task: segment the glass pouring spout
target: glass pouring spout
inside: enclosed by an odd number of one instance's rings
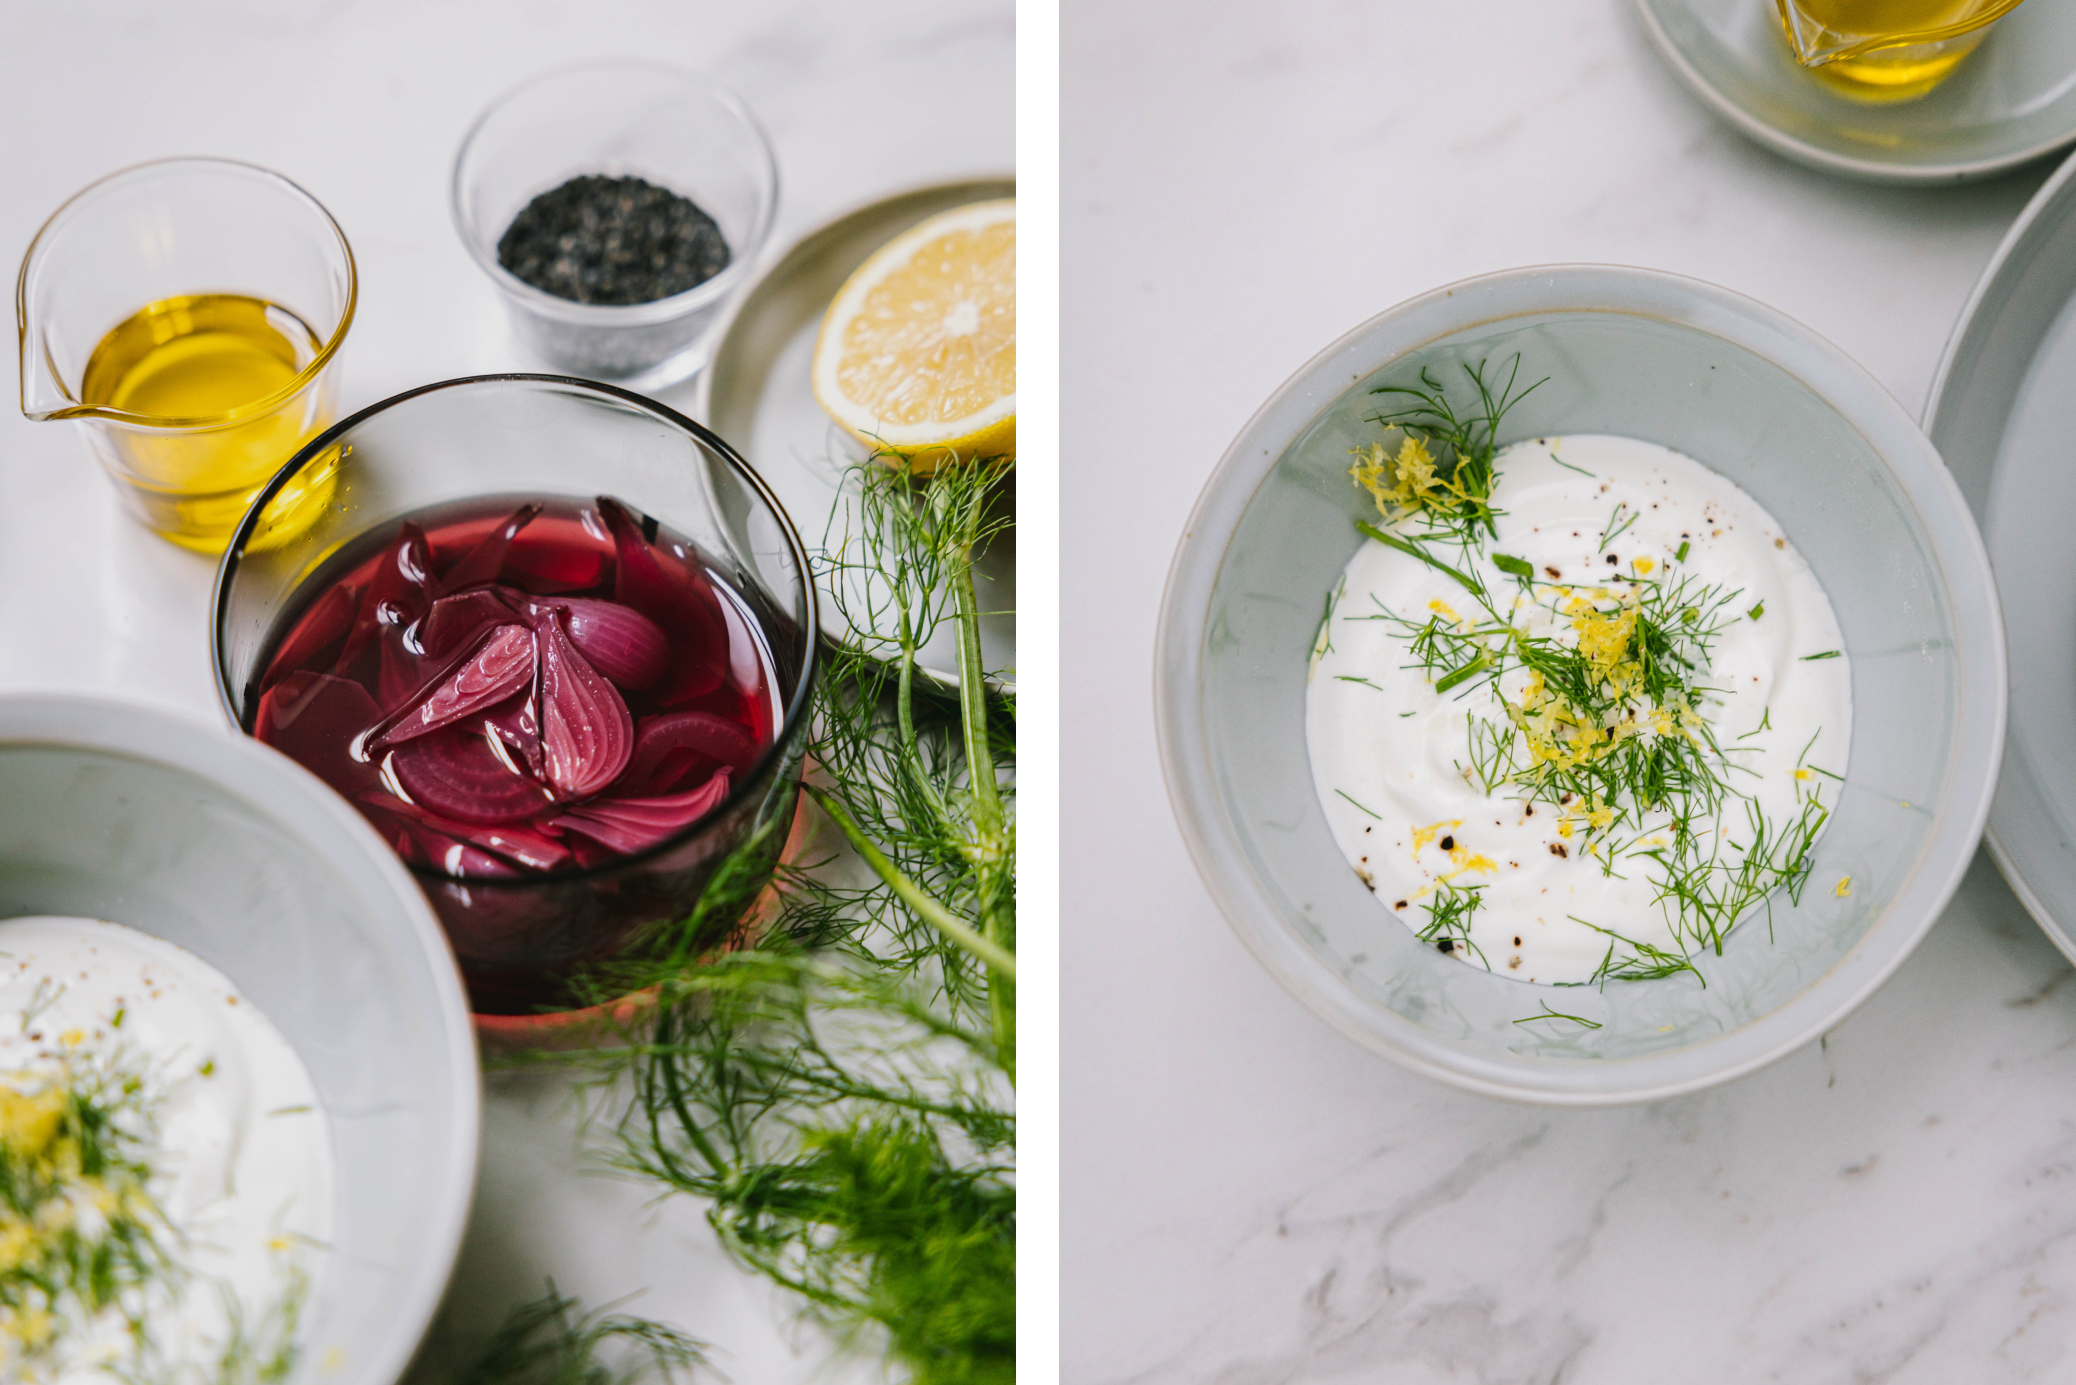
[[[1883,50],[1945,43],[1974,35],[2017,6],[2022,0],[1775,0],[1791,47],[1799,63],[1812,68],[1871,55]]]
[[[21,410],[26,418],[39,422],[81,417],[91,413],[91,407],[83,405],[71,394],[51,357],[51,344],[45,335],[35,329],[24,281],[18,285],[17,306]]]
[[[21,411],[32,421],[77,420],[89,451],[113,479],[127,508],[160,536],[199,552],[219,553],[261,485],[335,417],[338,353],[354,316],[358,281],[351,251],[337,223],[308,192],[269,170],[224,159],[181,158],[142,164],[102,178],[66,201],[41,227],[23,259],[16,293]]]

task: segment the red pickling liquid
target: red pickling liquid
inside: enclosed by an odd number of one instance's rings
[[[279,632],[260,684],[254,734],[311,769],[359,808],[407,861],[467,879],[523,880],[595,868],[679,837],[726,800],[770,746],[774,733],[773,664],[752,617],[695,547],[617,501],[506,497],[418,514],[390,527],[365,559],[326,581]]]

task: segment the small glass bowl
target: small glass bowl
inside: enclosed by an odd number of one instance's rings
[[[334,421],[339,352],[355,316],[358,280],[351,247],[334,217],[307,191],[279,174],[246,163],[215,158],[174,158],[143,163],[106,176],[74,195],[46,220],[24,257],[16,287],[22,411],[32,421],[75,420],[130,512],[165,539],[198,552],[218,554],[259,489],[303,443]],[[277,391],[199,418],[134,413],[88,391],[88,365],[111,330],[153,306],[155,323],[178,323],[199,297],[229,293],[262,301],[268,321],[297,352],[295,377]],[[325,497],[312,493],[308,508],[321,508]]]
[[[730,859],[726,885],[745,908],[776,868],[793,818],[817,662],[817,600],[805,548],[768,487],[725,442],[671,409],[610,386],[553,375],[491,375],[425,385],[362,410],[316,438],[267,486],[237,530],[219,568],[212,618],[212,651],[222,709],[239,730],[251,734],[259,704],[259,684],[281,629],[366,552],[372,533],[427,508],[490,496],[614,496],[699,546],[750,612],[771,655],[777,704],[773,742],[722,803],[671,838],[603,865],[507,880],[457,876],[430,865],[409,863],[455,948],[475,1014],[528,1015],[580,1003],[566,985],[572,972],[613,958],[651,926],[687,919]],[[283,543],[267,547],[270,502],[327,469],[333,473],[332,503],[314,523]],[[738,918],[718,915],[699,946],[723,943]]]
[[[697,372],[707,360],[709,335],[727,301],[748,281],[770,230],[777,206],[778,172],[770,140],[747,106],[730,90],[700,75],[645,61],[614,60],[570,65],[533,78],[493,102],[466,134],[454,164],[451,208],[463,242],[504,298],[516,335],[528,349],[558,369],[647,391],[677,383]],[[585,174],[639,177],[689,198],[715,219],[729,247],[731,261],[718,275],[680,294],[637,305],[584,304],[548,293],[514,276],[499,263],[498,242],[519,212],[535,197]]]

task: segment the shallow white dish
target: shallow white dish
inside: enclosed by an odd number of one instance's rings
[[[831,421],[813,396],[810,372],[814,344],[824,312],[846,278],[880,246],[931,215],[968,203],[1016,196],[1013,178],[982,178],[927,186],[888,196],[841,215],[799,239],[734,303],[718,331],[711,362],[698,378],[692,414],[734,445],[769,484],[810,548],[834,548],[855,527],[858,511],[855,489],[844,484],[846,468],[867,453]],[[982,552],[975,568],[985,669],[1015,670],[1015,544],[1014,530]],[[842,609],[864,605],[852,582],[839,590],[823,578],[822,629],[833,641],[849,642],[855,634]],[[949,685],[958,681],[955,635],[948,622],[922,651],[919,662],[925,672]]]
[[[174,942],[224,973],[297,1050],[329,1116],[336,1174],[333,1248],[318,1258],[291,1385],[391,1385],[406,1366],[439,1302],[459,1246],[473,1189],[480,1113],[477,1059],[458,973],[434,917],[407,870],[352,808],[301,767],[259,743],[150,708],[89,698],[0,695],[0,918],[45,914],[109,919]]]
[[[1940,185],[1985,177],[2046,155],[2076,140],[2076,9],[2057,4],[2025,3],[1998,22],[1978,49],[1962,61],[1947,80],[1917,101],[1868,105],[1837,94],[1794,62],[1781,30],[1775,0],[1634,0],[1645,31],[1679,78],[1722,118],[1757,143],[1798,162],[1828,172],[1870,181]]]
[[[1155,664],[1162,762],[1184,835],[1213,896],[1256,957],[1306,1004],[1357,1042],[1425,1074],[1483,1093],[1577,1106],[1659,1098],[1715,1084],[1780,1057],[1834,1025],[1897,967],[1945,906],[1979,840],[2004,735],[2005,649],[1991,570],[1964,503],[1927,439],[1880,385],[1828,343],[1765,306],[1704,283],[1640,269],[1576,266],[1508,271],[1443,288],[1375,317],[1314,358],[1264,404],[1220,461],[1186,527],[1164,598]],[[1314,790],[1304,737],[1304,680],[1325,594],[1360,539],[1352,525],[1369,503],[1346,479],[1348,449],[1375,436],[1370,388],[1521,352],[1525,379],[1553,377],[1510,415],[1499,440],[1591,432],[1637,437],[1679,450],[1734,480],[1781,523],[1831,597],[1854,669],[1853,745],[1837,807],[1815,854],[1811,888],[1775,932],[1747,917],[1719,956],[1696,957],[1702,976],[1566,990],[1532,987],[1441,955],[1376,906],[1334,845]],[[1600,1027],[1517,1024],[1547,1001]],[[1841,876],[1853,879],[1849,897],[1830,893]]]
[[[1924,424],[1974,511],[1992,556],[2011,631],[2010,732],[1986,835],[1990,851],[2020,899],[2061,951],[2076,960],[2076,676],[2076,545],[2069,542],[2070,516],[2076,514],[2076,468],[2069,459],[2076,432],[2076,158],[2069,160],[2044,184],[2010,230],[1978,283],[1949,340],[1929,395]]]

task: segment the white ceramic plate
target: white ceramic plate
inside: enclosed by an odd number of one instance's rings
[[[2006,16],[1943,84],[1919,100],[1887,105],[1863,104],[1838,95],[1798,66],[1789,54],[1773,0],[1635,0],[1646,31],[1680,78],[1725,120],[1758,143],[1806,165],[1845,176],[1892,183],[1949,183],[1985,177],[2053,152],[2076,140],[2076,6],[2035,0]]]
[[[2076,544],[2070,537],[2076,513],[2076,221],[2076,159],[2071,159],[2043,186],[2013,226],[1977,286],[1948,344],[1930,395],[1924,423],[1977,517],[1993,561],[2010,634],[2010,728],[1987,832],[1989,849],[2018,895],[2060,950],[2076,960]]]
[[[857,522],[856,488],[844,486],[846,469],[866,456],[863,449],[833,424],[814,398],[809,374],[814,343],[825,310],[847,277],[882,244],[931,215],[966,203],[1015,196],[1013,179],[988,178],[933,185],[889,196],[844,214],[801,238],[742,295],[719,330],[713,356],[697,385],[692,413],[737,448],[770,485],[810,549],[834,549]],[[1015,669],[1014,531],[986,549],[976,565],[976,585],[982,616],[982,655],[988,670]],[[829,638],[848,644],[856,634],[843,612],[862,608],[861,593],[847,585],[839,590],[823,582],[822,627]],[[923,671],[950,685],[958,682],[954,633],[948,623],[921,653]]]

